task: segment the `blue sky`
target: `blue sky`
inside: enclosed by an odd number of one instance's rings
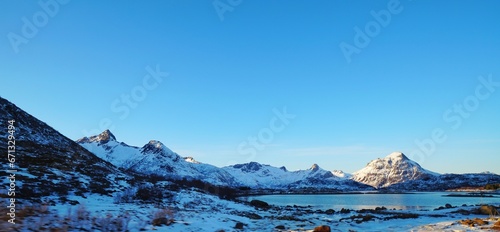
[[[350,173],[360,169],[371,160],[400,150],[431,171],[456,173],[489,171],[500,173],[500,69],[498,65],[500,53],[499,1],[462,1],[453,3],[430,1],[304,1],[131,1],[126,4],[119,2],[43,1],[2,1],[0,9],[0,61],[1,95],[71,138],[76,139],[111,128],[117,139],[132,145],[141,146],[152,139],[159,140],[179,154],[219,166],[255,161],[294,170],[309,168],[314,162],[329,170],[340,169]]]

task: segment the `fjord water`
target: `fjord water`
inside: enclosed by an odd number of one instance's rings
[[[372,209],[383,206],[389,209],[418,210],[431,210],[449,203],[453,206],[484,204],[500,204],[500,199],[498,195],[494,197],[445,197],[451,192],[432,192],[430,193],[387,194],[341,194],[309,195],[265,195],[248,197],[248,200],[258,199],[274,205],[281,206],[291,205],[306,206],[310,205],[316,208],[325,209],[337,209],[345,208],[357,210],[362,209]]]

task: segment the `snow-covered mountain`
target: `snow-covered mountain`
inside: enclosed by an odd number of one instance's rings
[[[394,152],[383,158],[379,158],[368,163],[366,167],[354,173],[351,178],[356,181],[370,185],[376,188],[380,188],[387,187],[392,185],[409,181],[430,178],[440,175],[423,168],[417,163],[409,159],[402,152]]]
[[[239,182],[231,175],[225,171],[215,166],[198,162],[191,157],[183,158],[168,148],[162,143],[156,140],[152,140],[141,147],[130,146],[125,143],[117,141],[115,136],[108,130],[107,130],[98,135],[82,138],[76,141],[83,147],[97,156],[125,170],[148,175],[157,175],[175,179],[180,179],[185,178],[202,180],[217,185],[239,186]]]
[[[329,178],[334,177],[332,173],[319,168],[319,166],[315,165],[309,169],[291,172],[284,167],[279,168],[254,162],[232,165],[231,166],[223,167],[223,169],[230,173],[243,183],[243,185],[260,188],[269,188],[275,186],[284,186],[306,178],[311,178],[315,177],[320,178]]]
[[[279,189],[282,188],[307,188],[311,187],[344,190],[355,190],[366,189],[367,186],[361,185],[351,180],[341,171],[328,171],[321,168],[316,164],[313,164],[308,170],[289,171],[284,167],[277,168],[269,165],[265,165],[254,162],[233,165],[222,168],[239,180],[243,185],[255,188]]]
[[[326,171],[315,164],[309,169],[289,172],[285,167],[279,168],[254,162],[243,164],[238,164],[221,168],[199,162],[191,157],[182,157],[168,148],[159,141],[153,140],[141,147],[130,146],[125,143],[117,141],[115,136],[108,130],[107,130],[98,135],[82,138],[76,141],[79,144],[97,156],[125,170],[148,175],[153,174],[167,177],[175,179],[186,178],[201,180],[212,184],[237,187],[238,186],[245,186],[253,188],[279,189],[292,188],[303,188],[312,187],[345,190],[364,190],[370,187],[358,183],[348,178],[350,176],[340,171]]]

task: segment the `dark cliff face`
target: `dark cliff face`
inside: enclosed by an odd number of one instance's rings
[[[108,176],[127,177],[111,164],[100,159],[54,129],[45,123],[32,116],[5,99],[0,98],[0,121],[3,127],[7,128],[6,121],[14,120],[15,131],[14,135],[16,147],[14,169],[18,170],[16,181],[22,182],[22,186],[16,198],[38,199],[42,196],[57,195],[65,195],[71,191],[81,196],[87,192],[108,194],[112,189],[117,187],[113,179]],[[0,134],[1,144],[7,144],[7,132]],[[2,159],[1,163],[7,167],[7,159]],[[2,175],[7,176],[6,172],[2,170]]]

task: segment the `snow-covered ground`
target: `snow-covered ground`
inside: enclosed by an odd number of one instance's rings
[[[22,218],[18,216],[16,227],[22,231],[39,231],[41,227],[49,230],[53,228],[61,228],[71,231],[140,231],[239,231],[235,228],[238,222],[243,224],[243,231],[311,231],[318,225],[329,225],[333,231],[476,231],[480,229],[460,225],[457,221],[468,218],[487,217],[479,215],[463,215],[451,212],[461,209],[470,210],[478,207],[470,206],[439,210],[421,211],[387,210],[359,212],[355,211],[340,213],[340,209],[334,209],[336,213],[328,214],[324,211],[311,207],[297,206],[258,208],[243,203],[225,200],[193,190],[182,190],[174,194],[170,201],[161,206],[157,204],[131,203],[114,203],[114,197],[92,194],[85,198],[78,196],[69,196],[68,201],[79,201],[77,205],[65,204],[58,204],[44,208],[33,215]],[[168,223],[170,219],[174,222],[169,225],[152,225],[153,219],[163,217]],[[396,217],[404,217],[405,214],[418,214],[418,218],[402,219],[388,219]],[[360,222],[367,215],[374,216],[372,220]],[[4,222],[0,226],[5,229],[13,226]],[[277,226],[283,226],[285,230],[277,230]]]

